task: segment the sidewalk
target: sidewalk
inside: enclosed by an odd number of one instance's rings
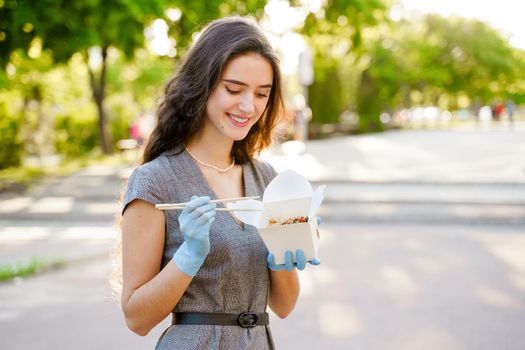
[[[327,183],[327,197],[319,213],[322,218],[322,265],[300,272],[301,296],[292,315],[283,321],[271,313],[271,328],[277,348],[354,349],[520,349],[524,341],[525,267],[521,254],[525,248],[525,184],[523,180],[525,161],[525,133],[407,131],[309,142],[305,154],[290,153],[289,145],[271,148],[264,156],[280,171],[287,167],[295,167],[312,181],[314,187]],[[1,312],[0,333],[8,349],[56,349],[68,344],[77,349],[152,349],[160,334],[169,324],[169,317],[146,337],[140,337],[127,330],[119,305],[111,296],[108,280],[112,267],[108,257],[114,247],[117,230],[114,226],[114,215],[120,209],[117,201],[120,186],[131,168],[90,167],[68,177],[52,179],[21,196],[0,195],[0,265],[33,258],[67,260],[69,266],[58,271],[0,285]],[[308,165],[307,160],[315,160],[321,168]]]
[[[407,131],[348,137],[308,142],[303,152],[297,152],[300,145],[292,143],[272,147],[261,155],[268,161],[279,171],[290,168],[304,174],[314,185],[327,184],[325,203],[357,204],[376,203],[440,203],[504,205],[522,207],[525,203],[525,128],[511,132],[493,131],[482,132],[468,131]],[[99,166],[84,169],[69,177],[55,179],[41,184],[22,196],[0,196],[0,264],[11,264],[37,257],[47,260],[57,259],[71,261],[106,255],[112,251],[117,231],[113,221],[119,209],[118,199],[121,187],[130,172],[131,168]]]
[[[518,124],[511,130],[481,130],[475,129],[447,130],[421,130],[389,131],[382,133],[310,141],[303,145],[296,142],[289,142],[279,146],[271,147],[262,154],[262,158],[270,161],[277,170],[294,169],[313,181],[326,182],[380,183],[451,184],[525,184],[525,124]]]
[[[119,209],[118,197],[123,177],[128,169],[122,167],[92,166],[67,177],[46,180],[22,195],[4,194],[0,199],[0,265],[20,263],[24,263],[34,258],[44,262],[74,262],[108,255],[112,252],[117,232],[114,218]]]

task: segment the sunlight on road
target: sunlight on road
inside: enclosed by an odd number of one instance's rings
[[[309,180],[321,179],[331,175],[328,168],[323,164],[323,160],[312,154],[306,153],[293,153],[283,154],[266,152],[262,152],[260,158],[260,159],[271,162],[277,172],[281,172],[287,169],[291,169],[303,175],[308,177]]]
[[[525,217],[525,206],[509,205],[501,204],[497,206],[493,206],[481,207],[474,211],[468,206],[458,206],[449,208],[448,210],[451,214],[455,214],[466,218],[471,217],[469,218],[487,217],[505,219],[506,217],[509,221],[517,217]]]
[[[450,334],[443,330],[441,330],[436,327],[431,327],[422,325],[418,328],[414,328],[411,332],[407,332],[397,336],[389,344],[388,349],[395,350],[454,350],[467,350],[469,349],[463,346]]]
[[[347,302],[324,302],[318,306],[319,323],[322,333],[329,337],[344,338],[350,338],[361,332],[364,328],[363,320],[356,309],[352,305]]]
[[[421,257],[417,257],[412,260],[413,262],[414,267],[418,269],[420,271],[426,274],[434,274],[443,273],[444,269],[442,265],[437,261],[431,258],[422,256]]]
[[[34,214],[46,214],[67,213],[71,211],[73,207],[74,201],[73,197],[67,196],[69,197],[44,197],[38,200],[35,204],[30,207],[29,213]]]
[[[102,214],[110,212],[117,213],[119,212],[120,204],[115,201],[114,203],[110,202],[104,203],[97,203],[87,204],[85,207],[85,213],[89,215],[96,214]]]
[[[507,274],[509,281],[514,287],[523,292],[525,292],[525,274],[516,272],[512,272]]]
[[[34,226],[30,227],[20,226],[5,226],[0,229],[0,241],[2,244],[6,244],[12,241],[19,241],[28,240],[28,241],[36,239],[45,238],[53,232],[53,228],[45,227],[38,227]]]
[[[523,305],[515,298],[507,292],[501,290],[488,285],[482,285],[474,287],[474,295],[477,299],[486,304],[492,306],[500,308],[509,309],[510,310],[523,307]]]
[[[404,269],[398,266],[390,265],[381,267],[379,273],[384,282],[382,283],[384,291],[393,299],[393,301],[399,304],[412,304],[416,302],[416,297],[418,296],[419,290],[418,284],[414,278]]]
[[[28,207],[33,201],[34,200],[30,197],[14,197],[16,198],[12,198],[0,201],[0,213],[3,214],[10,214],[15,213]]]
[[[483,244],[484,248],[496,258],[502,262],[506,268],[506,276],[510,284],[517,289],[521,291],[525,291],[525,236],[518,234],[514,235],[497,236],[485,235],[481,236],[476,240]],[[525,305],[521,305],[521,307],[525,307]]]
[[[502,237],[485,235],[478,238],[479,242],[484,244],[486,249],[512,269],[525,274],[525,236],[518,234],[514,235],[506,235]]]

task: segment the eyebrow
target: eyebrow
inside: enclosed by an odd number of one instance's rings
[[[247,86],[249,85],[243,82],[231,79],[223,79],[223,81],[230,83],[239,85],[243,86]],[[257,86],[260,88],[272,88],[272,84],[266,84],[264,85]]]

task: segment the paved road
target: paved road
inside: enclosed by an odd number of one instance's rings
[[[270,160],[278,170],[293,168],[308,176],[311,180],[330,181],[339,180],[366,183],[396,182],[409,183],[454,183],[461,184],[484,183],[525,183],[525,122],[510,130],[500,127],[488,129],[479,128],[448,130],[428,130],[390,131],[385,133],[311,141],[306,146],[305,153],[297,153],[301,146],[290,142],[284,147],[269,148],[262,156]]]
[[[295,312],[288,320],[279,320],[273,323],[275,337],[283,349],[375,349],[379,350],[442,349],[452,350],[471,349],[522,349],[525,342],[525,261],[522,254],[525,244],[524,230],[495,227],[478,227],[426,225],[381,225],[370,223],[361,225],[345,224],[327,224],[323,229],[322,251],[323,262],[319,269],[312,269],[301,275],[303,289],[301,299]]]
[[[377,224],[335,224],[324,222],[322,232],[322,266],[301,272],[302,291],[301,298],[294,313],[284,321],[271,316],[272,331],[279,349],[380,349],[384,350],[431,349],[522,349],[525,342],[525,263],[522,253],[525,249],[523,229],[490,226],[469,228],[465,226],[408,224],[385,225]],[[163,323],[145,338],[135,336],[126,329],[116,302],[112,298],[107,281],[111,268],[108,257],[74,263],[65,269],[1,287],[0,335],[6,349],[142,349],[151,348],[167,323]]]
[[[351,169],[342,177],[316,177],[316,167],[299,168],[315,183],[329,183],[327,198],[319,213],[323,217],[321,253],[323,265],[301,272],[302,296],[293,315],[284,321],[272,316],[272,329],[279,349],[522,349],[525,342],[525,262],[525,183],[522,171],[525,167],[525,132],[518,129],[509,134],[502,131],[467,131],[472,148],[466,151],[474,161],[468,166],[461,162],[446,162],[442,160],[460,157],[451,150],[464,142],[457,139],[458,132],[404,132],[310,143],[305,154],[287,154],[275,149],[267,154],[279,170],[299,159],[321,159],[322,154],[330,154],[326,169]],[[116,231],[112,226],[121,179],[127,171],[103,168],[87,169],[70,178],[58,179],[34,189],[25,196],[4,196],[0,198],[0,263],[11,263],[25,257],[63,258],[72,261],[67,268],[14,282],[0,285],[0,338],[5,349],[122,349],[151,349],[166,322],[143,339],[127,331],[117,305],[111,297],[108,280],[111,269],[109,256]],[[414,151],[400,152],[412,144],[425,155],[414,165]],[[362,156],[347,159],[358,148]],[[480,147],[498,142],[501,148]],[[441,169],[439,180],[433,176],[437,167]],[[509,160],[507,152],[512,152],[512,164],[504,166]],[[440,168],[428,159],[441,160]],[[474,178],[470,176],[473,172],[483,172]],[[400,179],[400,168],[406,176]]]

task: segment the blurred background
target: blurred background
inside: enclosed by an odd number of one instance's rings
[[[155,122],[155,111],[165,84],[201,28],[212,19],[235,14],[253,18],[263,28],[280,57],[285,86],[286,114],[278,128],[276,142],[260,156],[280,171],[291,167],[306,176],[314,186],[328,184],[326,198],[319,214],[323,217],[320,267],[301,272],[302,297],[293,316],[281,321],[272,315],[272,329],[279,349],[524,349],[525,337],[525,47],[524,5],[515,1],[482,2],[467,0],[249,0],[245,1],[105,0],[0,0],[0,253],[0,334],[6,349],[117,348],[152,348],[166,321],[143,339],[128,332],[108,283],[112,265],[110,257],[118,231],[112,224],[119,209],[118,196]]]

